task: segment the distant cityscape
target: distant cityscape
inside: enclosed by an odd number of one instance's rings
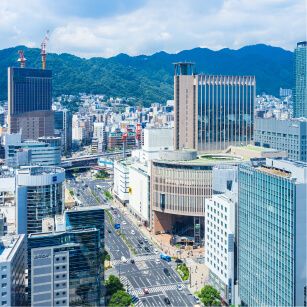
[[[20,67],[8,67],[8,100],[0,103],[0,226],[1,306],[145,306],[171,305],[176,306],[307,306],[307,208],[307,81],[306,76],[307,42],[298,42],[294,52],[294,83],[291,89],[281,88],[278,98],[266,93],[256,95],[257,79],[253,76],[196,74],[197,63],[183,61],[174,63],[174,95],[162,104],[153,101],[150,107],[133,104],[136,97],[107,97],[105,93],[52,96],[52,73],[46,62],[46,44],[42,44],[42,69],[27,68],[23,51],[19,52]]]

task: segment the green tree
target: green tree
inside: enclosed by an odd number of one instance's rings
[[[201,289],[201,291],[198,295],[205,306],[220,306],[221,304],[220,297],[220,293],[214,288],[211,286],[207,285]]]
[[[76,174],[79,170],[79,168],[77,167],[76,168],[75,166],[74,171]]]
[[[114,294],[118,291],[124,290],[124,287],[122,283],[120,282],[119,278],[114,276],[115,275],[110,275],[108,279],[109,280],[106,280],[107,291],[106,292],[106,296],[112,296]]]
[[[112,295],[112,296],[109,302],[109,306],[129,306],[132,301],[132,297],[126,292],[123,290],[121,290]]]

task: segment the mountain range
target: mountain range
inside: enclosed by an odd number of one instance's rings
[[[173,99],[173,80],[174,68],[173,63],[182,61],[193,62],[197,73],[217,75],[256,75],[256,88],[257,94],[267,93],[275,96],[279,96],[279,88],[293,88],[293,63],[294,59],[293,52],[287,51],[281,48],[259,44],[257,45],[247,46],[237,50],[225,49],[215,51],[205,48],[198,48],[182,51],[175,54],[170,54],[162,51],[149,56],[145,55],[133,56],[122,54],[107,59],[99,57],[84,59],[67,53],[59,54],[51,53],[47,55],[46,68],[53,70],[53,95],[57,96],[61,94],[77,94],[81,92],[96,94],[105,94],[109,97],[136,97],[136,102],[147,106],[154,102],[164,103],[166,100]],[[18,60],[18,50],[23,50],[26,60],[26,67],[37,68],[42,68],[40,49],[21,46],[0,50],[0,100],[7,100],[7,66],[19,66]]]

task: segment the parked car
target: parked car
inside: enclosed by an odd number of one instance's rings
[[[176,259],[175,262],[178,263],[182,263],[184,262],[180,259]]]
[[[196,304],[200,304],[200,302],[199,298],[195,295],[194,294],[193,298]]]

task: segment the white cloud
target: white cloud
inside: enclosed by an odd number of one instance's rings
[[[100,0],[69,2],[78,6],[75,10],[70,11],[67,2],[64,6],[60,0],[46,1],[31,0],[27,1],[14,1],[2,0],[3,4],[0,11],[0,49],[20,44],[39,47],[44,37],[46,29],[50,29],[50,40],[47,47],[48,52],[60,53],[65,52],[88,58],[95,56],[101,56],[108,57],[123,53],[131,55],[150,54],[163,50],[169,52],[174,52],[201,46],[216,50],[225,47],[236,49],[246,45],[261,43],[269,44],[293,50],[297,42],[306,39],[306,0],[259,0],[255,1],[247,0],[197,0],[193,1],[177,0],[154,0],[144,1],[134,0],[132,5],[128,8],[125,1],[117,0],[117,8],[107,6],[103,7]],[[92,6],[98,3],[95,14]]]

